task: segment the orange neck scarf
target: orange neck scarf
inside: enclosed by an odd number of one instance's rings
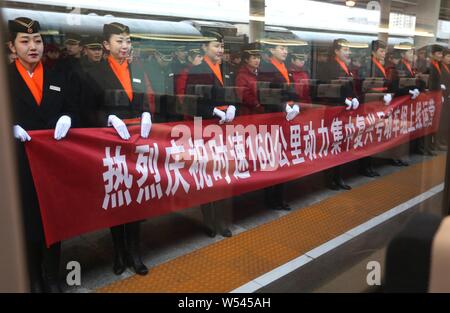
[[[386,72],[383,66],[380,62],[381,61],[377,60],[374,56],[372,59],[373,62],[378,68],[382,73],[385,79],[386,78],[387,78]]]
[[[437,61],[433,60],[432,62],[431,60],[431,64],[435,67],[439,74],[440,76],[441,74],[441,70],[439,65]]]
[[[405,65],[409,72],[410,72],[411,76],[414,76],[414,73],[411,66],[407,61],[403,59],[402,61],[404,65]]]
[[[224,85],[221,71],[220,66],[220,64],[216,63],[215,65],[207,55],[206,57],[205,55],[204,60],[206,63],[210,68],[216,77],[220,82],[222,86]]]
[[[337,57],[335,57],[335,59],[336,61],[345,72],[348,75],[346,76],[351,76],[350,71],[348,69],[347,65],[341,60]]]
[[[27,70],[19,60],[16,60],[15,63],[17,69],[27,86],[31,92],[38,106],[40,106],[42,100],[43,94],[43,88],[44,72],[42,62],[39,62],[31,76]]]
[[[120,82],[123,88],[127,94],[130,101],[132,101],[133,97],[133,93],[130,76],[128,63],[129,62],[125,61],[121,64],[119,63],[110,55],[108,58],[108,62],[111,68],[116,76]]]
[[[449,75],[450,71],[447,65],[443,63],[442,64],[443,67]]]
[[[289,75],[288,76],[288,71],[284,63],[281,63],[273,58],[271,58],[271,62],[283,76],[287,83],[288,84],[290,84]]]

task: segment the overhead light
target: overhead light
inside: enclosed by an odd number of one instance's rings
[[[305,41],[296,39],[283,39],[279,38],[281,39],[262,39],[258,41],[259,43],[264,44],[272,45],[291,46],[306,46],[309,44]]]
[[[435,35],[434,33],[423,31],[415,31],[414,35],[416,36],[427,37],[434,37]]]
[[[346,6],[350,7],[354,7],[356,3],[355,1],[349,0],[345,2]]]
[[[413,49],[413,45],[409,43],[400,43],[402,44],[398,44],[394,45],[394,49],[401,50],[409,50]]]
[[[264,16],[254,15],[250,15],[249,18],[250,21],[254,21],[265,22],[265,18]]]

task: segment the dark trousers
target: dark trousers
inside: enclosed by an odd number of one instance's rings
[[[281,184],[277,185],[265,188],[264,191],[265,202],[269,207],[273,207],[282,206],[285,202],[285,198],[284,194],[285,184]]]
[[[32,293],[49,292],[49,284],[59,284],[59,271],[61,251],[61,243],[56,243],[47,248],[43,242],[27,242],[26,247],[27,266],[29,277],[30,290]]]
[[[203,215],[204,225],[209,229],[216,232],[221,233],[230,227],[232,218],[231,215],[233,199],[231,198],[222,200],[201,205],[201,210]]]

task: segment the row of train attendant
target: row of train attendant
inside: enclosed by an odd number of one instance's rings
[[[113,127],[122,140],[128,140],[130,136],[127,126],[140,124],[141,138],[149,138],[153,122],[183,119],[175,114],[167,114],[162,119],[155,111],[155,95],[163,93],[158,85],[164,79],[151,77],[152,69],[137,59],[133,61],[130,53],[132,46],[129,27],[118,23],[104,24],[102,38],[90,36],[82,40],[87,55],[80,59],[80,39],[75,37],[66,39],[67,58],[54,62],[48,61],[43,65],[44,46],[38,22],[25,17],[9,21],[10,40],[9,47],[16,57],[10,67],[10,79],[14,111],[14,136],[19,140],[18,145],[23,202],[30,281],[32,291],[61,292],[58,277],[61,243],[46,248],[36,193],[22,142],[32,140],[27,131],[41,129],[54,129],[54,140],[63,140],[71,127]],[[267,112],[284,112],[287,121],[293,121],[300,112],[301,106],[311,106],[311,94],[309,86],[299,86],[298,81],[308,79],[308,73],[302,70],[305,56],[299,53],[289,53],[286,45],[282,39],[273,39],[266,42],[268,59],[261,60],[262,52],[257,44],[246,45],[242,51],[242,67],[225,70],[223,62],[224,48],[223,36],[219,32],[205,31],[203,35],[205,39],[201,46],[188,50],[186,65],[178,64],[173,92],[186,97],[196,95],[195,86],[211,86],[210,97],[199,98],[197,115],[207,119],[215,119],[219,124],[232,122],[237,114],[257,114]],[[322,100],[327,104],[345,106],[347,110],[356,110],[370,92],[383,93],[383,100],[388,106],[394,96],[409,95],[415,99],[426,87],[416,77],[412,65],[413,48],[400,50],[397,56],[398,63],[389,68],[384,63],[386,44],[381,41],[375,41],[372,46],[372,77],[383,78],[385,82],[381,89],[369,90],[364,94],[349,67],[350,45],[345,39],[336,39],[333,44],[329,61],[318,80],[323,82],[346,78],[341,97]],[[114,249],[113,272],[119,276],[128,266],[140,275],[146,275],[148,270],[141,257],[140,244],[140,221],[112,227],[111,232]],[[213,238],[218,233],[225,237],[232,236],[227,210],[232,199],[201,205],[207,234]],[[446,89],[450,75],[446,66],[450,61],[450,52],[437,45],[432,48],[433,61],[430,70],[430,90]],[[291,210],[284,197],[284,184],[266,188],[265,197],[269,208],[277,210]],[[261,82],[268,83],[270,88],[281,90],[280,101],[272,105],[262,105],[256,85]],[[342,178],[342,166],[328,170],[328,186],[333,189],[351,189]],[[224,86],[237,86],[239,103],[225,103]],[[374,171],[370,157],[359,161],[362,174],[371,177],[380,175]],[[427,154],[433,154],[431,144],[441,138],[426,138],[417,142],[418,149]],[[413,79],[410,85],[399,87],[397,77],[405,77]],[[393,161],[395,165],[404,166],[408,165],[399,152]],[[163,55],[158,55],[162,64],[167,63]],[[109,53],[103,58],[103,48]],[[288,55],[292,63],[286,66]],[[447,118],[448,113],[444,113],[442,118]]]

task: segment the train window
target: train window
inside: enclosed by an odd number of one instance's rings
[[[432,262],[429,257],[435,233],[449,209],[447,174],[450,75],[449,20],[448,1],[274,1],[270,0],[226,1],[111,1],[20,1],[4,1],[1,11],[11,119],[19,179],[29,292],[325,292],[428,291]],[[414,266],[428,268],[408,272]]]

